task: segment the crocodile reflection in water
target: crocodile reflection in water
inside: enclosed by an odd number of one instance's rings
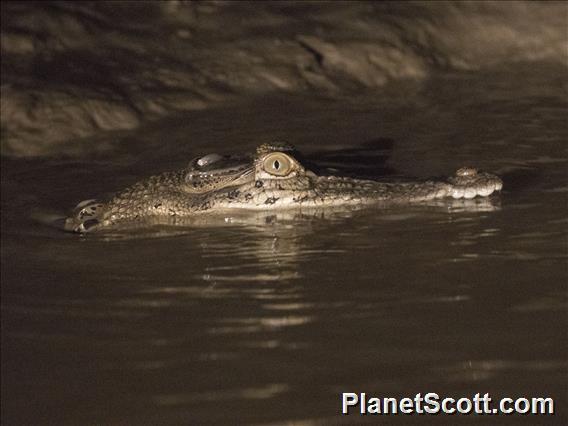
[[[77,232],[85,232],[119,226],[124,223],[159,217],[190,217],[213,213],[240,210],[275,211],[289,209],[302,209],[368,205],[384,203],[412,203],[444,198],[469,199],[479,196],[484,197],[502,189],[502,179],[492,174],[478,172],[475,168],[463,167],[447,180],[391,183],[332,176],[319,176],[304,167],[298,159],[293,147],[287,144],[264,144],[258,147],[252,158],[225,156],[210,154],[192,161],[187,168],[177,172],[171,172],[151,177],[119,193],[107,203],[89,200],[79,203],[74,212],[65,222],[65,230]]]

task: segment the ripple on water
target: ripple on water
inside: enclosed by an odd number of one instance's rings
[[[275,383],[257,387],[245,387],[241,388],[210,391],[182,393],[155,395],[152,399],[155,404],[168,407],[190,405],[206,402],[214,402],[236,400],[258,400],[274,398],[289,391],[290,389],[289,385],[281,383]]]
[[[227,318],[221,319],[216,323],[220,324],[208,328],[207,333],[212,334],[256,333],[263,331],[279,331],[284,328],[306,325],[314,320],[313,316],[291,315],[286,315],[282,316],[263,317],[253,318]]]
[[[436,367],[432,370],[443,374],[448,382],[485,382],[497,376],[501,376],[509,374],[512,372],[527,374],[528,371],[534,374],[545,372],[556,375],[558,371],[564,370],[568,367],[568,363],[564,360],[538,361],[523,361],[501,360],[497,359],[495,360],[470,360],[442,367]]]

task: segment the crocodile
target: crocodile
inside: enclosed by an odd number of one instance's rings
[[[299,154],[292,145],[281,143],[261,144],[252,156],[225,156],[217,154],[209,154],[194,159],[182,170],[153,176],[120,192],[106,203],[91,199],[79,203],[71,216],[65,220],[64,230],[83,233],[119,226],[124,223],[142,222],[146,219],[165,217],[190,217],[230,211],[300,209],[371,205],[390,203],[414,203],[444,198],[469,199],[476,197],[486,197],[502,189],[503,183],[498,176],[469,167],[461,167],[450,178],[423,181],[385,182],[316,174],[306,167]]]

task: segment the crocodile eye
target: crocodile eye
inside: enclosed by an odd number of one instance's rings
[[[276,152],[271,154],[267,155],[263,161],[263,167],[265,171],[273,175],[278,176],[286,176],[291,172],[292,168],[292,162],[290,158],[285,154]]]

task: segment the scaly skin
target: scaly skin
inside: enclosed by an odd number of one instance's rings
[[[340,206],[352,206],[385,203],[411,203],[443,198],[473,198],[477,196],[484,197],[502,189],[502,180],[495,175],[479,172],[473,168],[460,168],[454,176],[444,181],[385,183],[369,180],[359,180],[346,177],[318,176],[303,167],[292,155],[292,148],[288,145],[265,145],[260,146],[252,160],[232,159],[212,154],[193,161],[187,169],[151,177],[119,193],[106,204],[91,200],[79,203],[72,217],[67,219],[65,229],[76,232],[85,232],[114,226],[147,218],[172,216],[185,217],[234,210],[274,210]]]

